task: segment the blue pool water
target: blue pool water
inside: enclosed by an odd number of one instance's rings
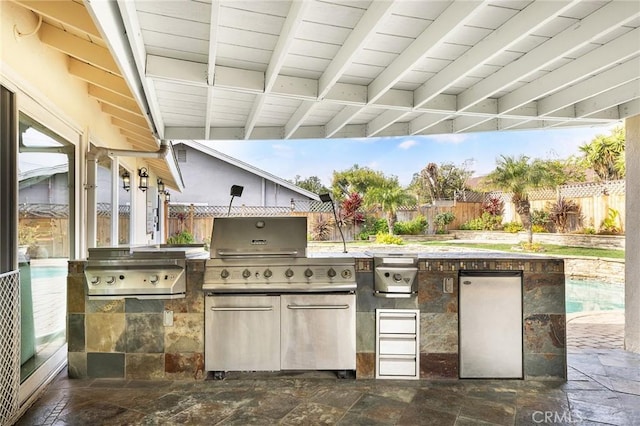
[[[624,283],[606,283],[601,281],[589,280],[566,279],[566,312],[570,313],[592,311],[619,310],[624,309]]]
[[[67,265],[63,266],[46,266],[30,267],[31,279],[51,278],[66,277],[67,273]]]

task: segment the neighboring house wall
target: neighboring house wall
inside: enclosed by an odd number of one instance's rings
[[[68,178],[67,173],[59,173],[50,176],[38,182],[27,187],[23,187],[21,182],[19,194],[19,204],[68,204]]]
[[[171,194],[173,203],[199,203],[217,206],[229,205],[230,199],[230,189],[232,185],[242,185],[244,189],[241,197],[234,199],[233,206],[276,206],[285,207],[290,206],[291,200],[310,199],[301,194],[232,164],[199,151],[183,144],[177,144],[175,148],[186,189],[181,193]]]
[[[68,204],[68,177],[66,172],[52,175],[34,184],[25,183],[29,186],[23,187],[24,183],[21,183],[21,187],[19,193],[19,204]],[[96,182],[97,189],[96,194],[97,203],[111,204],[111,171],[103,167],[98,167]],[[130,193],[126,191],[122,188],[122,182],[119,178],[119,205],[125,205],[130,204]],[[132,186],[137,189],[138,180],[136,175],[136,179],[132,179]]]

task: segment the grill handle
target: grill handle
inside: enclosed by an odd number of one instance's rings
[[[266,311],[272,311],[274,307],[270,306],[263,306],[261,307],[211,307],[212,312],[213,311]]]
[[[296,305],[291,304],[287,305],[288,310],[289,309],[296,310],[303,310],[308,309],[306,310],[319,309],[349,309],[349,305],[347,304],[335,305]]]
[[[227,257],[235,257],[239,258],[252,257],[267,257],[286,256],[290,256],[292,257],[298,255],[299,252],[297,250],[285,251],[268,251],[260,252],[262,251],[251,252],[245,251],[241,252],[233,251],[226,251],[221,250],[217,251],[218,256]]]

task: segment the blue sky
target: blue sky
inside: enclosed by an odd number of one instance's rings
[[[495,168],[495,159],[501,155],[513,156],[523,154],[532,158],[553,159],[563,159],[579,153],[578,146],[590,142],[596,134],[608,134],[613,127],[606,127],[527,131],[492,132],[399,137],[344,139],[326,139],[255,141],[205,141],[204,144],[284,179],[293,180],[297,174],[303,178],[317,175],[326,186],[330,186],[333,171],[342,171],[356,164],[378,170],[389,176],[396,175],[402,185],[408,185],[414,175],[431,162],[438,164],[449,162],[460,165],[466,160],[473,159],[471,168],[476,176],[484,175]]]

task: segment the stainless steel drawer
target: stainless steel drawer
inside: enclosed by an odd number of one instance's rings
[[[416,315],[412,313],[402,313],[386,314],[380,314],[379,327],[379,334],[400,334],[404,333],[409,334],[416,334],[417,320]]]
[[[381,355],[393,355],[397,354],[404,355],[415,355],[417,353],[416,348],[416,340],[414,335],[409,335],[412,337],[407,337],[404,335],[396,335],[394,336],[386,335],[384,336],[380,336],[379,345],[379,351]]]
[[[378,367],[380,376],[414,376],[417,374],[416,369],[416,361],[415,357],[410,357],[404,358],[395,356],[393,357],[386,357],[381,355],[380,358]]]

